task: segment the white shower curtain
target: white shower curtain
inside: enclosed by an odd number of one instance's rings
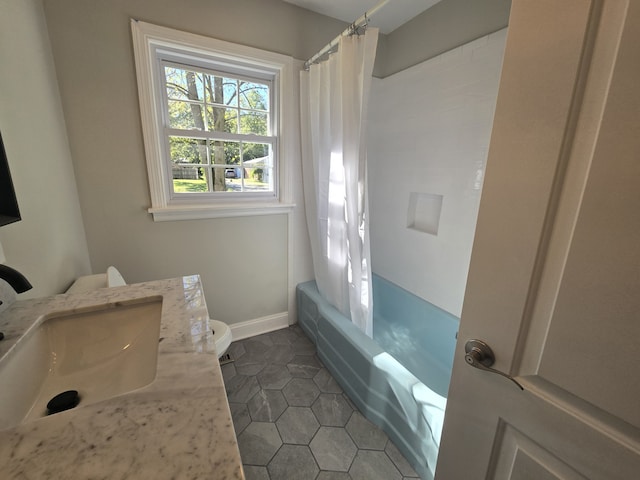
[[[379,30],[370,27],[364,35],[344,36],[340,39],[337,52],[330,55],[327,61],[311,66],[309,72],[301,71],[301,109],[304,193],[316,282],[321,293],[326,299],[369,336],[372,337],[372,306],[366,168],[365,130],[367,107]]]

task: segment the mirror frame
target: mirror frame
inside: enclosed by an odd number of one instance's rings
[[[21,219],[18,204],[11,176],[7,157],[1,133],[0,134],[0,226],[2,226],[22,220]]]

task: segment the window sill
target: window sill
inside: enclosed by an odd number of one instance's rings
[[[188,205],[172,206],[157,208],[149,208],[147,212],[151,213],[155,222],[205,219],[248,216],[267,215],[274,215],[288,213],[292,212],[296,204],[280,203],[241,203],[243,204],[233,203],[235,204],[215,205]]]

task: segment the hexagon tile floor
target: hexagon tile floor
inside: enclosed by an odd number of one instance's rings
[[[366,419],[353,405],[316,355],[315,346],[295,324],[288,328],[232,343],[228,351],[236,361],[222,366],[226,389],[247,480],[399,480],[419,477],[384,432]]]

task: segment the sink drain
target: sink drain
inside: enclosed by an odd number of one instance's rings
[[[61,393],[55,396],[48,402],[47,407],[48,413],[49,415],[57,413],[74,408],[78,405],[80,401],[80,397],[77,390],[70,390]]]

